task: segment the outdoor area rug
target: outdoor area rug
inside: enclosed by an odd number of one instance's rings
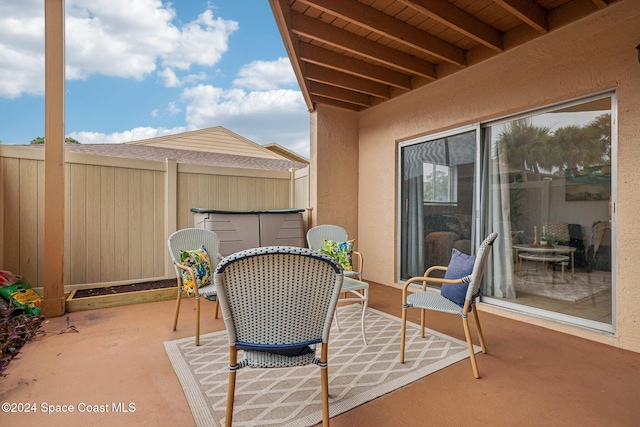
[[[424,339],[420,338],[419,325],[408,322],[404,365],[398,362],[399,353],[401,320],[371,308],[367,309],[366,320],[367,346],[363,344],[360,325],[361,309],[357,303],[337,308],[341,331],[333,324],[329,342],[329,397],[330,415],[333,417],[469,357],[466,342],[426,329]],[[314,425],[322,421],[320,368],[314,364],[303,367],[264,369],[246,367],[238,371],[236,379],[236,393],[233,421],[234,426],[279,426],[300,427]],[[179,379],[197,425],[202,426],[224,426],[229,368],[229,346],[226,330],[200,336],[200,346],[196,348],[193,337],[163,343]],[[242,351],[237,359],[242,360]]]

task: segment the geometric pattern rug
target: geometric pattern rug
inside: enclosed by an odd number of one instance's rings
[[[576,272],[574,278],[571,277],[571,271],[565,271],[564,276],[564,281],[561,280],[559,271],[554,272],[550,271],[540,273],[525,271],[519,276],[514,276],[515,281],[514,286],[516,291],[524,293],[537,295],[559,300],[571,302],[577,302],[603,291],[611,289],[611,272],[593,271],[592,273],[580,272]]]
[[[404,364],[398,363],[401,319],[367,307],[366,322],[367,346],[362,341],[360,322],[362,308],[356,303],[337,308],[341,331],[333,324],[329,341],[329,405],[331,418],[446,367],[470,356],[465,342],[425,328],[425,338],[420,338],[419,326],[408,321]],[[322,421],[320,368],[314,364],[295,368],[244,368],[237,371],[233,426],[278,426],[301,427],[314,425]],[[200,346],[196,347],[193,337],[164,342],[166,351],[182,386],[197,426],[223,426],[225,418],[229,365],[229,346],[226,330],[200,336]],[[242,350],[237,359],[242,360]],[[475,345],[475,352],[481,351]]]

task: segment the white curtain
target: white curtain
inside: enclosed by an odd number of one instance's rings
[[[498,237],[494,243],[485,274],[483,289],[483,295],[501,298],[515,298],[514,277],[514,257],[512,243],[512,237],[510,203],[510,189],[508,168],[504,153],[499,152],[498,144],[492,143],[492,127],[484,128],[483,157],[481,163],[482,170],[481,175],[482,182],[481,201],[483,224],[483,238],[492,232],[498,232]]]
[[[424,236],[423,227],[423,164],[420,145],[407,146],[402,150],[403,162],[403,181],[402,185],[403,195],[401,238],[402,245],[401,252],[401,276],[406,279],[423,274],[425,269],[423,240]]]

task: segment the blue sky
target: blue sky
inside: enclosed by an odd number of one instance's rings
[[[85,143],[112,143],[125,142],[220,125],[259,144],[275,142],[309,158],[309,115],[267,0],[177,0],[172,3],[155,0],[66,0],[66,124],[66,135]],[[0,140],[4,144],[25,144],[44,133],[44,0],[0,0]]]

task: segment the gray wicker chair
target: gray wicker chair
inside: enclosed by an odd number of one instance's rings
[[[316,362],[321,368],[323,425],[329,426],[327,361],[329,334],[343,279],[342,270],[333,258],[305,248],[282,246],[271,246],[240,251],[225,258],[218,264],[214,274],[214,280],[229,339],[230,351],[230,367],[226,416],[226,426],[232,426],[236,371],[246,366],[263,368],[300,366]],[[320,357],[316,357],[316,346],[322,342]],[[238,350],[243,350],[244,358],[238,362]]]
[[[425,317],[425,310],[429,310],[456,314],[461,316],[471,361],[474,377],[479,379],[479,374],[469,328],[467,314],[472,311],[477,325],[479,339],[483,353],[487,352],[474,300],[478,297],[485,266],[493,243],[497,237],[497,233],[491,233],[481,244],[478,250],[471,275],[456,279],[446,279],[435,277],[429,277],[433,271],[446,271],[448,267],[438,266],[431,266],[425,273],[423,277],[413,277],[404,283],[402,298],[402,315],[400,363],[404,363],[404,354],[406,331],[406,317],[408,308],[421,308],[421,336],[424,337]],[[451,284],[466,287],[466,295],[462,306],[436,292],[426,290],[427,283],[440,284]],[[408,293],[409,285],[422,282],[422,292]]]
[[[364,345],[367,345],[365,330],[365,317],[368,301],[369,283],[362,281],[362,276],[363,258],[361,253],[353,250],[354,267],[358,267],[353,271],[343,270],[344,279],[341,291],[347,294],[339,302],[360,302],[362,306],[361,326]],[[319,225],[308,230],[306,237],[308,246],[311,249],[318,251],[324,246],[324,238],[338,242],[346,242],[348,239],[348,233],[344,228],[334,225]],[[340,330],[338,317],[336,315],[335,319],[338,330]]]
[[[216,233],[205,229],[187,228],[175,232],[169,236],[167,243],[176,274],[178,286],[178,292],[174,319],[173,330],[177,330],[177,325],[181,301],[184,294],[182,283],[181,270],[188,271],[194,278],[194,271],[188,267],[183,266],[180,262],[180,251],[197,249],[204,245],[209,256],[212,274],[221,257],[219,253],[219,240]],[[200,298],[203,296],[209,299],[216,295],[215,285],[212,280],[211,284],[195,289],[196,309],[196,332],[195,341],[197,346],[199,345],[200,325]],[[215,318],[218,318],[219,303],[216,300],[216,305]]]

